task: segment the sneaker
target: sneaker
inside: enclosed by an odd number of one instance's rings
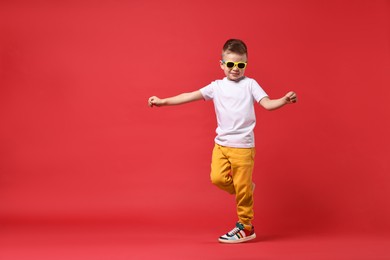
[[[231,230],[231,231],[224,235],[219,238],[219,242],[224,243],[240,243],[248,241],[253,239],[257,237],[254,231],[254,227],[252,226],[251,230],[247,230],[242,223],[236,222],[236,227]]]

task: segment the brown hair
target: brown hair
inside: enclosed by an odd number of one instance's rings
[[[247,51],[247,47],[245,43],[241,40],[237,39],[230,39],[228,40],[227,40],[223,47],[223,52],[231,52],[243,55],[244,54],[248,55]]]

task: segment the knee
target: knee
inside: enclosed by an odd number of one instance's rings
[[[222,178],[219,177],[212,174],[210,176],[211,183],[217,186],[219,186],[223,183]]]
[[[219,188],[231,194],[235,194],[235,188],[233,184],[233,181],[230,175],[222,176],[224,175],[211,175],[211,180],[212,184],[213,184]]]
[[[211,173],[210,177],[211,181],[211,183],[219,187],[228,185],[230,184],[229,179],[225,177],[222,175],[215,174]]]

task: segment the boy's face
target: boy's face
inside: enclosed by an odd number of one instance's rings
[[[229,68],[226,64],[228,62],[242,62],[246,63],[247,62],[247,58],[246,54],[241,54],[230,52],[224,52],[222,56],[223,57],[223,61],[220,65],[226,76],[229,80],[237,81],[244,77],[245,69],[246,68],[240,69],[236,64],[233,68]]]

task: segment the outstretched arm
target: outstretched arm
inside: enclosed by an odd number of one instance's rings
[[[155,96],[150,97],[148,101],[148,105],[151,107],[156,106],[158,107],[163,106],[178,105],[203,99],[203,96],[199,90],[196,91],[188,93],[183,93],[172,97],[161,99]]]
[[[268,110],[274,110],[280,108],[285,105],[288,104],[296,103],[297,99],[297,96],[295,92],[290,91],[283,97],[279,99],[271,99],[267,97],[264,98],[259,101],[259,104]]]

